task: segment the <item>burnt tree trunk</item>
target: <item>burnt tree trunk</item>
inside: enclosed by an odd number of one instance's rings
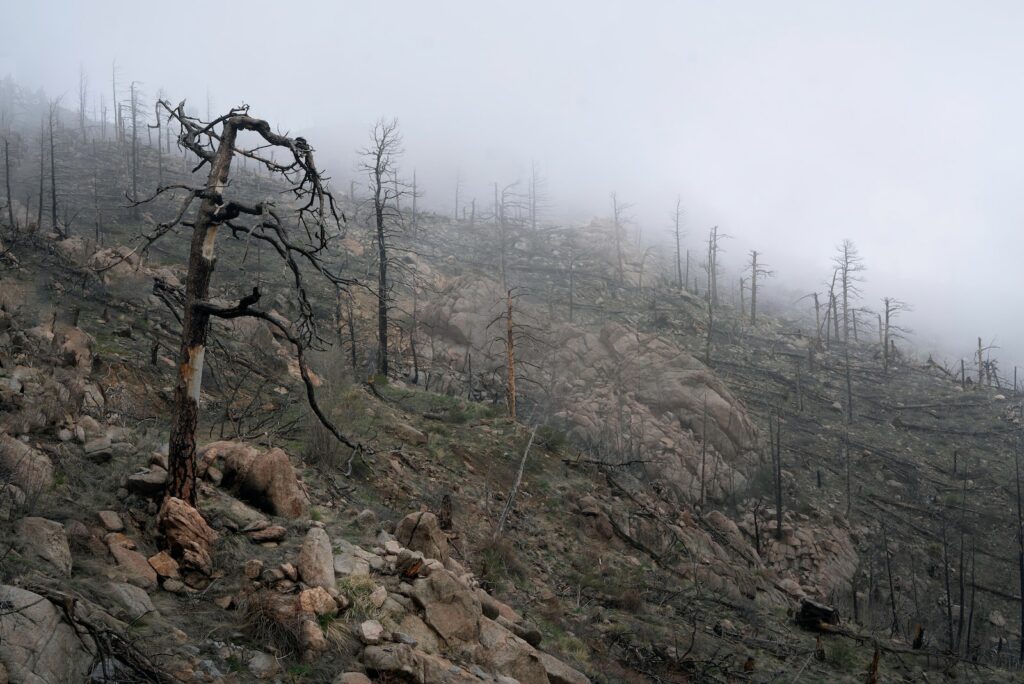
[[[209,298],[210,281],[216,264],[215,247],[219,224],[215,221],[221,194],[228,181],[237,130],[233,123],[225,121],[217,150],[210,163],[210,170],[206,184],[207,195],[199,206],[191,239],[185,297],[177,382],[174,395],[175,408],[169,443],[169,485],[165,495],[179,498],[195,508],[197,491],[196,482],[196,432],[206,344],[209,325],[209,314],[196,306]]]

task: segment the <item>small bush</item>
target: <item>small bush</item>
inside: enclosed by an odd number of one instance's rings
[[[372,618],[376,616],[378,612],[370,599],[371,594],[376,587],[371,577],[354,575],[338,580],[338,589],[350,602],[349,614],[358,621]]]
[[[826,648],[826,660],[841,670],[851,670],[855,668],[857,659],[856,656],[856,649],[850,641],[843,639],[835,639]]]
[[[478,550],[481,565],[480,572],[481,577],[488,586],[494,588],[500,587],[509,580],[523,577],[526,573],[526,569],[519,557],[517,551],[511,542],[503,538],[487,540]]]
[[[245,632],[255,644],[270,644],[280,652],[297,652],[300,647],[301,621],[292,606],[282,603],[280,596],[274,592],[264,590],[251,593],[242,598],[239,603],[240,613],[243,617]]]

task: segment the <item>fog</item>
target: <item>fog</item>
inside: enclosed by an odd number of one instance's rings
[[[686,208],[687,243],[696,251],[712,224],[733,236],[721,261],[729,274],[746,262],[745,251],[757,247],[779,275],[773,285],[800,293],[822,288],[836,243],[854,239],[868,267],[864,304],[876,308],[882,295],[899,297],[916,307],[906,318],[917,346],[950,359],[970,354],[978,336],[998,344],[1003,369],[1024,359],[1024,321],[1014,316],[1023,304],[1015,258],[1022,248],[1024,117],[1024,4],[929,2],[650,2],[467,2],[175,3],[154,14],[128,2],[5,2],[0,75],[75,100],[80,67],[89,75],[92,94],[109,93],[112,62],[122,84],[137,79],[150,101],[162,88],[171,99],[189,98],[202,113],[209,98],[215,111],[246,101],[257,114],[313,141],[337,182],[347,184],[371,123],[380,117],[398,117],[405,137],[404,168],[416,170],[425,208],[450,213],[459,176],[464,199],[488,200],[491,183],[525,179],[534,160],[547,176],[551,223],[608,215],[610,191],[634,204],[633,215],[646,240],[665,239],[677,194]]]

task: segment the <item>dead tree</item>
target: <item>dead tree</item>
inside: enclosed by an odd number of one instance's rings
[[[911,310],[907,304],[895,298],[885,297],[883,301],[884,316],[880,313],[880,333],[884,371],[888,372],[890,362],[892,342],[896,339],[901,338],[909,331],[895,324],[895,319],[904,311]]]
[[[388,335],[391,282],[388,271],[390,263],[389,246],[401,218],[398,208],[399,195],[402,191],[398,181],[397,160],[402,153],[402,142],[397,120],[386,121],[382,119],[377,122],[371,132],[371,144],[360,151],[363,160],[359,169],[368,172],[372,202],[374,237],[378,260],[377,299],[378,346],[376,360],[376,372],[385,377],[389,374]]]
[[[59,115],[59,98],[50,102],[49,106],[48,127],[49,134],[50,168],[51,212],[51,219],[53,230],[67,238],[67,234],[62,233],[58,225],[57,210],[57,183],[56,174],[54,129],[56,124],[56,120]]]
[[[525,379],[520,369],[524,366],[537,369],[538,365],[525,361],[519,357],[517,350],[527,344],[546,346],[546,341],[542,338],[541,329],[523,320],[522,312],[517,309],[515,305],[520,294],[514,287],[506,290],[501,312],[490,321],[485,329],[489,330],[494,326],[503,324],[502,333],[492,338],[491,343],[500,344],[503,350],[505,377],[504,397],[509,417],[515,420],[517,416],[518,383]]]
[[[352,283],[330,270],[324,259],[329,241],[343,220],[326,185],[326,179],[315,165],[313,150],[304,139],[275,133],[268,122],[251,116],[244,105],[208,122],[186,114],[184,101],[176,106],[161,100],[160,107],[168,122],[179,127],[178,144],[200,160],[194,171],[209,167],[205,183],[199,187],[182,184],[159,187],[152,196],[132,203],[140,205],[171,194],[181,200],[175,215],[143,237],[138,251],[145,253],[154,243],[183,227],[191,229],[188,269],[184,288],[180,353],[169,444],[169,482],[164,496],[180,499],[194,507],[197,493],[196,436],[204,362],[211,319],[258,318],[278,330],[293,346],[309,404],[316,417],[341,442],[354,450],[359,447],[342,434],[319,408],[305,357],[306,351],[319,343],[316,318],[306,285],[307,273],[322,278],[335,287],[344,287]],[[232,306],[222,306],[211,302],[211,280],[215,269],[217,238],[223,228],[235,240],[268,245],[285,265],[298,312],[293,322],[254,308],[262,296],[258,286]],[[234,157],[250,158],[290,185],[291,206],[279,208],[271,200],[249,204],[226,196]],[[248,148],[238,140],[240,132],[258,136],[260,145]],[[274,161],[266,152],[267,148],[285,151],[288,161]]]
[[[721,240],[731,237],[723,233],[720,233],[717,225],[710,229],[707,242],[707,250],[705,267],[707,274],[707,295],[712,306],[717,307],[719,302],[717,283],[717,277],[719,272],[718,263],[718,256],[723,250],[720,244]]]
[[[783,515],[782,506],[781,429],[781,420],[777,414],[773,420],[769,419],[769,445],[772,457],[774,493],[776,513],[776,540],[782,540]]]
[[[84,67],[80,65],[78,96],[79,97],[78,108],[79,129],[82,142],[86,142],[86,110],[88,95],[88,79],[85,72]]]
[[[676,248],[676,260],[678,283],[678,287],[681,292],[684,288],[684,276],[682,264],[681,243],[682,234],[681,229],[682,218],[681,197],[677,197],[677,201],[673,215],[675,244]]]
[[[627,214],[628,210],[633,206],[631,204],[618,201],[617,193],[612,192],[610,196],[612,204],[612,228],[613,236],[616,252],[618,281],[620,285],[624,285],[624,259],[622,247],[622,240],[625,229],[625,225],[629,220]]]
[[[863,277],[859,274],[865,270],[865,266],[854,243],[847,239],[842,242],[837,248],[837,253],[833,260],[838,276],[842,300],[843,330],[843,343],[849,343],[851,307],[852,302],[858,298],[861,292],[858,283],[863,282]]]
[[[752,326],[756,325],[757,305],[758,280],[773,276],[774,272],[767,268],[763,263],[759,264],[758,260],[759,254],[755,249],[750,252],[751,259],[748,265],[750,272],[750,288],[751,294],[750,317],[750,322]]]
[[[11,187],[11,171],[9,149],[9,141],[5,136],[4,141],[4,156],[5,178],[5,193],[9,227],[11,231],[16,232],[18,228],[14,213],[13,197]]]

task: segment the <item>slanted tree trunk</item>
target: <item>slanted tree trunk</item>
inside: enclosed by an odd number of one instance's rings
[[[45,190],[45,144],[46,140],[45,129],[45,123],[41,118],[40,127],[40,157],[39,180],[39,189],[36,230],[41,232],[43,224],[44,192]]]

